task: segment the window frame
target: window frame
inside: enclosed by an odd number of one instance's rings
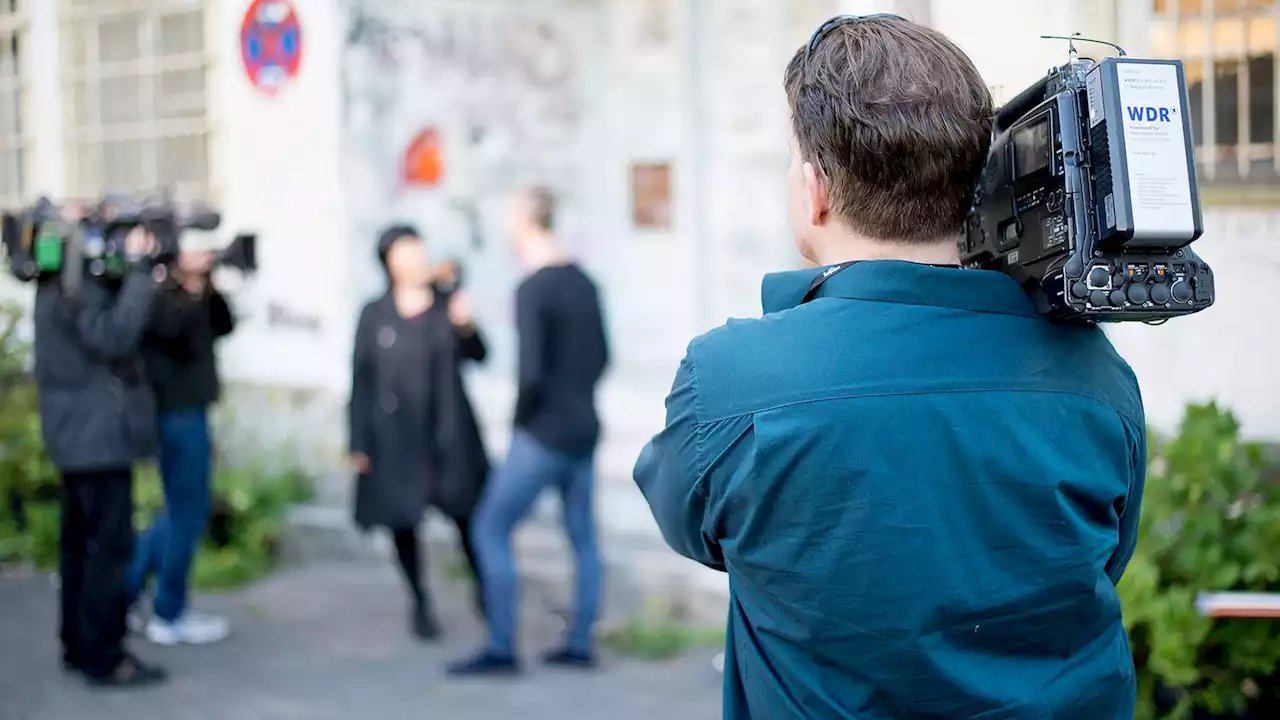
[[[59,31],[62,42],[59,77],[64,101],[64,141],[69,193],[77,197],[93,197],[112,191],[152,191],[165,186],[179,197],[214,202],[211,151],[213,140],[211,112],[214,62],[207,33],[213,10],[209,0],[60,0]],[[203,76],[200,109],[177,116],[164,116],[157,105],[159,79],[167,72],[200,71]],[[197,178],[160,184],[164,172],[161,145],[167,140],[196,139],[203,144],[204,159]],[[140,21],[137,56],[124,61],[102,61],[99,53],[100,29],[104,24],[133,16]],[[168,53],[160,46],[159,27],[165,17],[194,12],[201,13],[199,50]],[[109,186],[105,167],[110,145],[139,141],[143,157],[139,181],[125,187]],[[104,81],[136,79],[140,105],[138,117],[124,121],[103,118]],[[76,56],[77,44],[83,42],[83,50]]]
[[[16,132],[0,134],[0,153],[16,153],[21,162],[15,177],[17,184],[16,192],[0,192],[0,207],[6,208],[19,206],[28,200],[28,196],[31,191],[31,173],[33,142],[31,131],[29,40],[29,25],[25,0],[18,0],[16,8],[10,11],[7,1],[0,6],[0,41],[11,42],[10,38],[17,36],[20,40],[14,76],[0,79],[0,95],[19,99],[19,111],[16,115]]]
[[[1154,43],[1159,32],[1166,34],[1171,56],[1182,59],[1187,64],[1200,63],[1202,73],[1200,112],[1192,121],[1199,123],[1198,133],[1202,138],[1195,148],[1197,169],[1205,183],[1225,182],[1280,184],[1280,1],[1268,7],[1252,7],[1242,2],[1243,7],[1222,11],[1215,0],[1193,0],[1201,6],[1198,13],[1183,12],[1180,0],[1155,0],[1150,4],[1153,26],[1149,32]],[[1272,140],[1268,142],[1251,142],[1252,124],[1250,61],[1254,52],[1251,22],[1263,18],[1271,20],[1275,34],[1270,48],[1261,48],[1264,56],[1269,51],[1272,59]],[[1236,143],[1228,146],[1217,141],[1221,134],[1217,121],[1219,84],[1215,67],[1221,61],[1234,62],[1236,87],[1235,128]],[[1215,41],[1227,23],[1236,21],[1243,25],[1239,30],[1242,46],[1221,51]],[[1203,25],[1203,35],[1193,55],[1184,50],[1184,24]],[[1269,158],[1272,164],[1271,173],[1255,171],[1255,161]],[[1229,167],[1232,154],[1235,160],[1234,177],[1221,177],[1219,170]],[[1249,138],[1250,142],[1240,143],[1239,138]],[[1163,54],[1165,48],[1157,48],[1157,54]]]

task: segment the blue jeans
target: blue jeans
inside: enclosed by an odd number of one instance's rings
[[[164,621],[175,621],[186,609],[189,570],[207,526],[211,510],[211,483],[212,469],[211,442],[206,408],[193,408],[159,414],[160,447],[159,464],[165,496],[165,509],[148,529],[138,537],[128,585],[129,597],[135,600],[141,595],[151,574],[156,573],[157,585],[154,607],[154,614]]]
[[[517,430],[513,436],[507,461],[493,472],[472,522],[472,536],[482,575],[490,638],[488,650],[493,654],[513,656],[518,612],[518,578],[511,542],[514,529],[528,513],[543,490],[553,486],[559,491],[563,505],[563,522],[572,547],[576,569],[576,615],[567,639],[568,649],[588,653],[592,647],[592,635],[598,612],[601,581],[601,566],[597,544],[594,511],[594,466],[592,456],[570,456],[547,447],[525,432]]]

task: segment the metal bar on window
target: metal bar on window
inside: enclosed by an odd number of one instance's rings
[[[158,143],[156,139],[156,117],[158,106],[156,99],[155,58],[159,46],[158,37],[158,16],[153,11],[144,17],[140,30],[142,34],[141,43],[143,64],[141,73],[135,76],[135,81],[141,84],[140,97],[142,109],[142,116],[147,127],[148,142],[142,142],[143,162],[143,182],[148,187],[157,187],[159,180],[159,162]]]
[[[115,123],[109,126],[95,125],[69,133],[69,139],[79,142],[112,142],[151,139],[162,139],[193,136],[205,134],[209,126],[202,118],[174,118],[153,121],[145,119],[141,121],[125,123]]]
[[[1273,14],[1277,35],[1275,44],[1272,52],[1273,80],[1273,117],[1272,150],[1273,167],[1276,173],[1280,175],[1280,3],[1273,5]]]
[[[95,78],[104,79],[111,79],[143,74],[151,71],[168,70],[187,70],[201,68],[208,64],[208,59],[203,53],[187,53],[187,54],[147,58],[131,61],[101,63],[97,65]],[[86,79],[88,74],[85,68],[67,70],[62,74],[68,79],[80,80]]]
[[[1214,41],[1214,0],[1205,0],[1202,18],[1206,40],[1203,78],[1202,85],[1202,112],[1203,142],[1208,156],[1204,169],[1206,179],[1211,180],[1215,177],[1219,153],[1217,145],[1216,118],[1216,51]]]
[[[1251,113],[1250,50],[1250,22],[1248,14],[1242,14],[1240,19],[1244,41],[1242,57],[1238,64],[1237,79],[1237,113],[1237,169],[1240,178],[1249,178],[1253,161],[1250,111]]]
[[[85,23],[80,26],[84,34],[87,77],[83,97],[87,106],[82,116],[90,127],[100,128],[102,124],[101,109],[101,79],[97,76],[100,54],[99,23]],[[87,148],[83,144],[79,147],[76,178],[76,187],[81,195],[89,195],[102,184],[106,174],[104,163],[105,154],[100,142]],[[93,152],[96,160],[93,166],[97,168],[98,177],[86,178],[83,169],[83,156],[85,152]]]

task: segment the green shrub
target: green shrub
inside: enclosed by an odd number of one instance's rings
[[[1137,550],[1119,587],[1139,674],[1139,719],[1160,717],[1156,699],[1159,689],[1176,689],[1177,704],[1165,717],[1205,716],[1236,717],[1256,709],[1261,688],[1273,687],[1280,655],[1280,622],[1266,620],[1202,618],[1195,605],[1197,594],[1216,591],[1280,592],[1280,484],[1265,479],[1262,447],[1242,441],[1234,415],[1211,405],[1189,405],[1178,434],[1164,442],[1152,440]]]
[[[673,658],[692,650],[724,647],[726,633],[723,627],[697,627],[689,624],[686,619],[687,613],[677,606],[651,599],[641,612],[636,613],[619,625],[603,632],[600,639],[602,644],[615,652],[648,660],[663,660]]]
[[[197,554],[192,572],[192,586],[198,589],[224,589],[238,586],[263,577],[275,567],[278,545],[290,506],[311,500],[311,485],[302,474],[294,471],[273,474],[258,470],[256,465],[221,467],[214,476],[212,517],[201,551]],[[163,492],[158,473],[149,465],[136,474],[135,495],[138,528],[145,528],[163,507]]]
[[[49,495],[57,483],[57,477],[45,454],[40,429],[36,389],[29,372],[31,359],[29,344],[20,338],[19,331],[23,310],[18,304],[0,300],[0,406],[3,410],[0,414],[0,560],[5,556],[24,520],[19,513],[24,498]]]

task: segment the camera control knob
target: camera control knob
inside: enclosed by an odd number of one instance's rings
[[[1193,291],[1189,282],[1182,280],[1173,284],[1171,291],[1173,297],[1175,301],[1185,303],[1190,301],[1193,296]]]
[[[1129,301],[1135,305],[1142,305],[1149,299],[1150,294],[1146,285],[1138,283],[1130,285],[1127,289],[1127,296]]]
[[[1102,290],[1095,290],[1091,292],[1089,301],[1092,306],[1099,307],[1105,307],[1109,302],[1108,294]]]
[[[1124,307],[1127,298],[1124,290],[1116,289],[1111,292],[1109,297],[1111,304],[1117,307]]]
[[[1089,290],[1085,282],[1081,281],[1077,281],[1071,285],[1071,294],[1074,298],[1081,299],[1087,298],[1089,295]]]
[[[1170,291],[1168,286],[1164,284],[1156,284],[1151,287],[1150,294],[1150,298],[1152,302],[1159,305],[1163,305],[1169,302],[1170,298]]]
[[[1111,272],[1106,266],[1094,266],[1089,272],[1087,279],[1087,284],[1090,289],[1102,289],[1106,288],[1111,278]]]

